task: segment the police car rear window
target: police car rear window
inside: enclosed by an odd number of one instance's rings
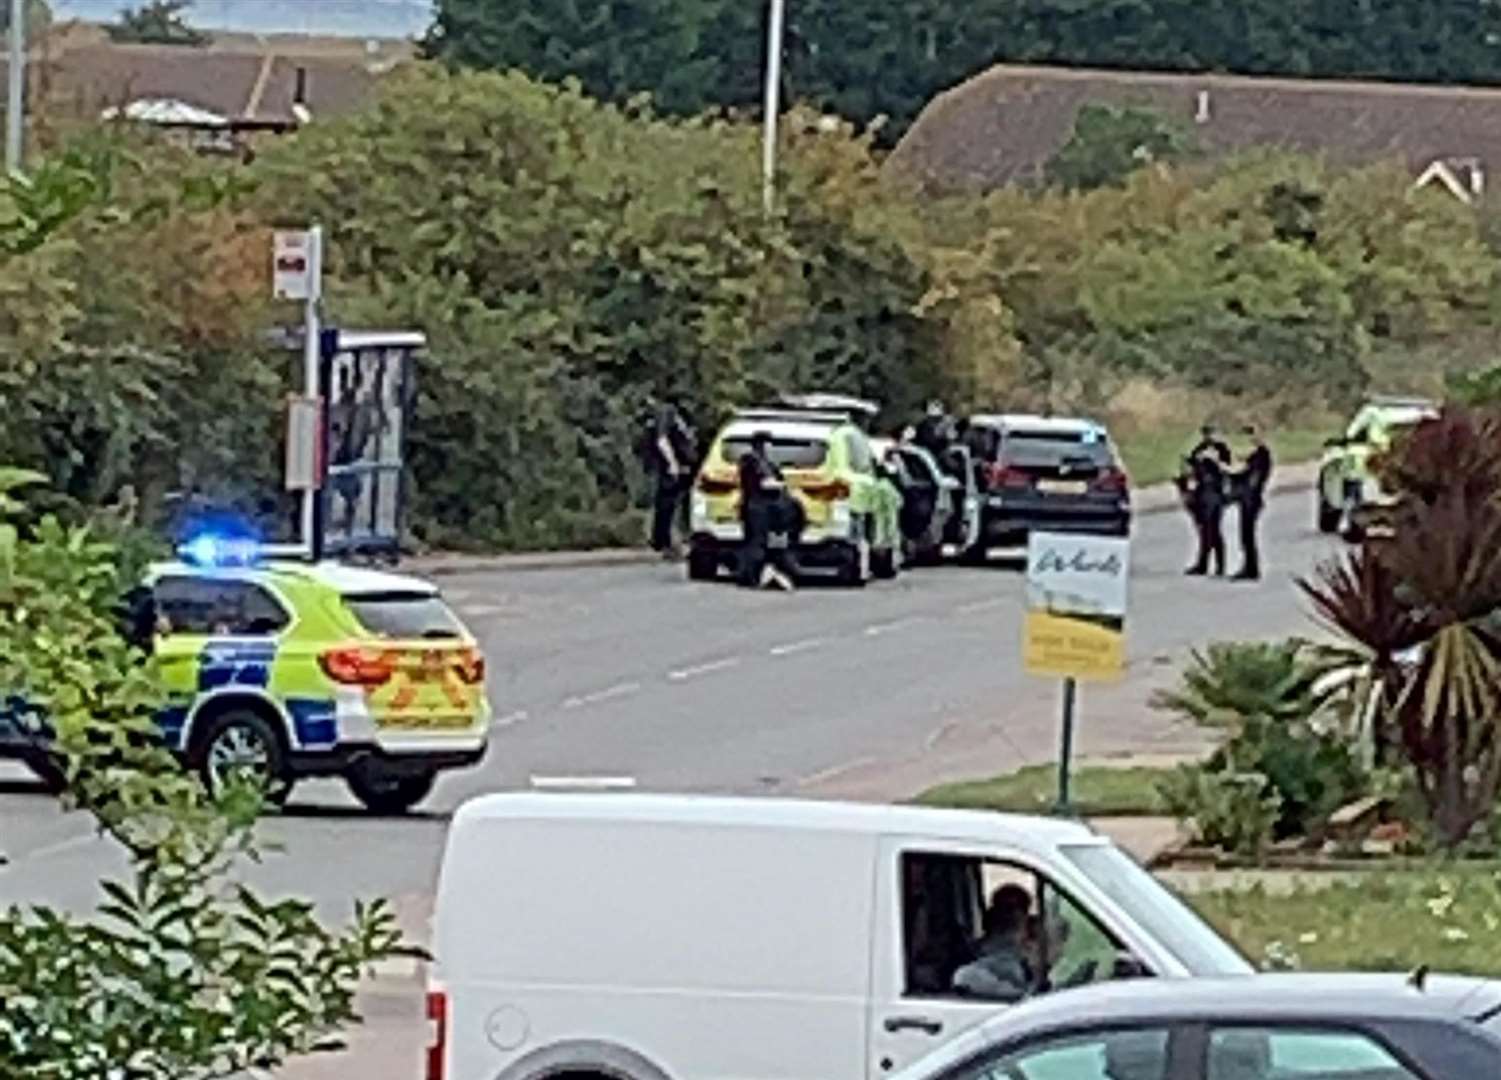
[[[440,597],[425,593],[386,592],[349,595],[344,595],[344,603],[367,632],[382,638],[403,640],[456,638],[462,636],[463,630],[458,620]]]
[[[822,465],[826,459],[828,451],[828,443],[818,439],[802,439],[783,437],[773,437],[769,444],[769,456],[774,464],[782,468],[816,468]],[[731,437],[724,441],[722,451],[725,460],[733,465],[751,449],[751,439],[747,437]]]

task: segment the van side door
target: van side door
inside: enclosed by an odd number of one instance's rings
[[[882,840],[877,867],[867,1074],[868,1080],[882,1080],[1010,1005],[1041,992],[1151,971],[1124,943],[1128,935],[1111,925],[1108,914],[1081,905],[1036,856],[968,843],[912,837],[887,837]],[[1012,926],[998,925],[996,896],[1009,892]]]

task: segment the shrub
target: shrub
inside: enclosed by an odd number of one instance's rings
[[[1175,817],[1190,824],[1198,842],[1243,855],[1259,856],[1271,840],[1282,812],[1282,798],[1263,773],[1219,771],[1209,767],[1185,764],[1162,783],[1159,790],[1166,804]]]

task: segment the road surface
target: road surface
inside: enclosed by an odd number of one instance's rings
[[[444,578],[444,589],[486,646],[497,729],[485,764],[444,778],[422,813],[399,819],[366,818],[336,781],[299,786],[286,816],[267,824],[267,835],[287,849],[251,875],[266,888],[309,894],[329,911],[344,911],[353,896],[387,895],[419,913],[432,885],[448,812],[469,796],[564,777],[628,779],[643,789],[900,799],[942,779],[999,772],[1055,756],[1058,687],[1020,672],[1019,661],[1023,582],[1016,563],[1001,560],[986,568],[928,568],[858,591],[812,587],[789,595],[686,582],[680,566],[664,564],[463,575]],[[1202,746],[1202,736],[1145,707],[1150,691],[1170,679],[1186,648],[1219,638],[1270,636],[1311,629],[1291,580],[1331,549],[1311,531],[1306,494],[1274,498],[1265,521],[1271,573],[1260,585],[1183,578],[1189,530],[1176,512],[1140,517],[1133,549],[1128,679],[1120,685],[1082,689],[1079,753],[1179,753]],[[100,874],[119,867],[118,858],[81,815],[65,815],[16,770],[0,781],[0,848],[11,861],[0,873],[0,901],[45,901],[78,910],[92,905]]]

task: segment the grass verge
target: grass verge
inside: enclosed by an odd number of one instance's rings
[[[1134,485],[1145,486],[1169,481],[1176,477],[1184,455],[1198,439],[1198,426],[1167,424],[1152,429],[1125,434],[1119,441],[1119,448]],[[1274,430],[1268,434],[1268,442],[1277,463],[1291,464],[1313,460],[1322,452],[1324,441],[1333,433],[1333,429],[1324,427],[1298,427]],[[1228,432],[1229,440],[1238,457],[1249,449],[1245,439],[1236,432]]]
[[[1071,799],[1077,812],[1083,816],[1158,816],[1168,813],[1156,787],[1173,769],[1139,766],[1110,767],[1085,766],[1074,770],[1071,781]],[[1046,813],[1054,807],[1057,794],[1057,771],[1054,765],[1038,765],[990,779],[941,785],[922,793],[917,801],[923,805],[1022,813]]]
[[[1424,963],[1436,972],[1501,975],[1501,871],[1487,869],[1445,867],[1422,871],[1365,874],[1318,885],[1296,884],[1288,891],[1258,885],[1247,889],[1228,888],[1189,894],[1187,898],[1227,939],[1236,942],[1253,962],[1272,967],[1292,966],[1307,970],[1409,971]]]

